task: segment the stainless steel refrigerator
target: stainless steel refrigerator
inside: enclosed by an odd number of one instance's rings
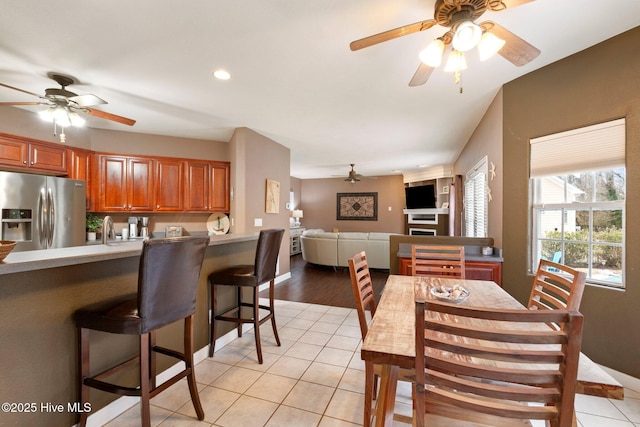
[[[1,240],[17,241],[14,251],[21,251],[85,245],[86,181],[38,175],[9,172],[0,172],[0,184]]]

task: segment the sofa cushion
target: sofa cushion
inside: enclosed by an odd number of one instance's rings
[[[358,240],[367,240],[369,235],[369,233],[365,232],[343,232],[339,233],[339,239]]]
[[[371,240],[379,240],[388,241],[389,239],[390,233],[373,232],[369,232],[371,233],[368,233],[368,239]]]

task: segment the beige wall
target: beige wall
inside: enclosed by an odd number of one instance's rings
[[[327,230],[337,228],[341,231],[373,231],[399,233],[404,233],[404,216],[402,212],[404,207],[404,187],[402,175],[365,178],[353,185],[346,182],[341,178],[331,179],[306,179],[301,182],[301,206],[304,211],[304,217],[301,223],[306,228],[321,228]],[[349,220],[336,220],[336,213],[337,193],[355,193],[358,192],[378,192],[378,221]]]
[[[640,270],[636,267],[640,262],[640,214],[640,91],[640,57],[637,53],[640,45],[640,26],[632,30],[603,43],[531,73],[504,86],[504,204],[503,240],[504,256],[503,283],[505,288],[522,302],[528,298],[532,280],[528,270],[529,211],[528,198],[529,140],[536,137],[624,117],[626,121],[627,202],[626,209],[626,290],[620,291],[587,285],[580,310],[586,316],[582,351],[597,362],[640,378],[640,328],[636,327],[640,322]]]
[[[491,198],[488,211],[488,236],[493,238],[496,247],[502,247],[503,199],[503,172],[502,133],[503,111],[502,90],[500,90],[487,110],[485,114],[453,166],[454,175],[461,175],[464,184],[465,175],[483,158],[487,156],[487,163],[490,169],[492,162],[495,166],[496,175],[493,179],[489,176],[488,185],[491,191]]]
[[[290,272],[289,249],[289,222],[290,212],[285,206],[289,199],[290,177],[290,150],[274,141],[247,128],[237,128],[231,139],[232,176],[233,194],[232,211],[234,222],[234,230],[241,232],[257,232],[261,229],[276,228],[284,228],[285,232],[279,256],[279,275]],[[280,184],[279,213],[266,213],[266,179],[277,180]],[[262,226],[254,226],[256,218],[262,220]]]

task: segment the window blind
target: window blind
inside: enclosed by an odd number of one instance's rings
[[[545,176],[560,175],[577,172],[616,168],[625,166],[625,118],[537,138],[531,139],[530,144],[530,177],[535,178]]]
[[[479,170],[475,170],[472,174],[468,176],[465,182],[464,202],[465,214],[465,233],[467,237],[486,237],[487,229],[487,203],[486,180],[487,174]]]

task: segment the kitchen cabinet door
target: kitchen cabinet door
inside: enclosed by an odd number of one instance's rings
[[[132,211],[149,212],[153,210],[153,181],[154,176],[153,169],[153,159],[111,155],[99,155],[98,161],[99,165],[98,182],[99,190],[98,201],[98,211],[107,212],[125,212]]]
[[[180,212],[184,211],[184,176],[185,162],[180,160],[161,159],[163,160],[156,160],[155,187],[154,195],[155,205],[155,210],[162,212]]]
[[[35,144],[29,144],[29,168],[37,169],[42,171],[53,172],[60,175],[67,175],[67,149],[54,146]]]
[[[99,190],[97,211],[110,212],[124,211],[128,210],[127,189],[127,158],[123,156],[118,156],[101,155],[97,158],[99,163],[98,184]]]
[[[128,165],[127,182],[127,205],[129,211],[137,211],[148,212],[153,211],[154,169],[154,160],[150,158],[141,158],[129,157],[127,160]]]
[[[12,168],[26,168],[28,161],[28,145],[27,143],[10,139],[0,138],[0,165]]]
[[[185,210],[188,212],[205,212],[209,211],[210,187],[210,173],[211,167],[209,162],[197,161],[187,161],[185,181]]]
[[[86,207],[87,211],[93,211],[93,198],[91,192],[92,187],[91,170],[91,157],[92,151],[74,148],[68,150],[68,166],[69,164],[68,176],[73,179],[82,180],[86,181]]]
[[[227,162],[211,162],[212,169],[211,172],[210,210],[215,211],[230,212],[230,164]]]
[[[67,176],[67,149],[54,144],[42,143],[35,143],[28,139],[17,137],[11,137],[8,135],[5,137],[0,137],[0,165],[14,170],[27,169],[31,172],[41,171],[48,173],[52,172],[56,175],[63,176]]]

